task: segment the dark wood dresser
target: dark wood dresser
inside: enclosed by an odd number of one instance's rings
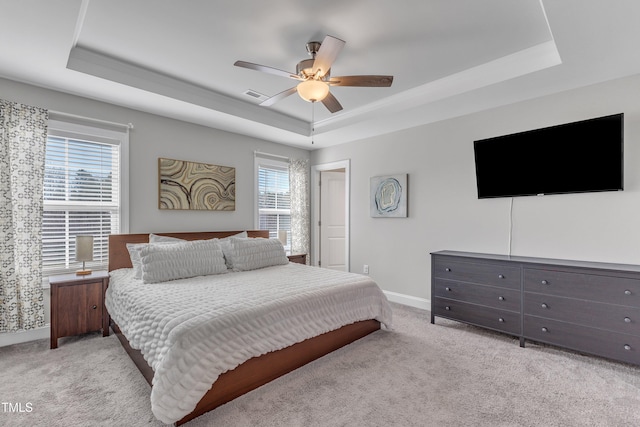
[[[520,343],[523,347],[527,339],[634,364],[640,364],[640,266],[632,265],[588,262],[446,251],[432,253],[432,306],[431,323],[435,323],[435,316],[448,318],[520,337]]]

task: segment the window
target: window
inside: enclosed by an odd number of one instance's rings
[[[257,189],[257,228],[264,230],[269,230],[271,238],[278,238],[278,231],[287,231],[287,242],[285,246],[286,251],[290,249],[290,232],[291,228],[290,211],[290,201],[289,180],[288,163],[285,161],[280,161],[269,159],[256,157]]]
[[[128,193],[126,189],[128,140],[127,130],[112,130],[50,120],[49,125],[45,161],[43,229],[43,277],[73,271],[79,268],[79,262],[75,262],[75,235],[86,234],[94,236],[93,261],[87,263],[87,267],[93,269],[108,269],[108,234],[127,232],[127,217],[126,202]]]

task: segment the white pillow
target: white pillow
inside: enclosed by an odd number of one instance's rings
[[[248,233],[245,231],[234,235],[219,239],[220,244],[224,254],[226,264],[228,269],[232,269],[233,267],[231,260],[231,238],[248,238]]]
[[[134,277],[137,279],[142,279],[142,271],[140,255],[140,250],[148,246],[150,243],[127,243],[126,246],[129,253],[133,268],[134,272]],[[157,244],[167,244],[176,243],[182,241],[181,239],[176,239],[176,241],[165,241],[154,243]],[[151,234],[150,237],[151,240]]]
[[[184,278],[225,273],[227,269],[221,248],[216,238],[209,240],[187,241],[169,244],[150,244],[139,250],[142,273],[142,279],[144,283],[155,283]]]
[[[277,265],[287,265],[289,261],[282,244],[279,240],[275,239],[259,238],[238,238],[232,237],[230,240],[230,250],[229,254],[231,259],[232,269],[235,271],[243,271],[252,270]]]
[[[141,279],[142,275],[140,255],[140,250],[144,247],[148,245],[147,243],[140,243],[136,244],[132,243],[127,243],[126,246],[129,253],[133,268],[134,272],[134,277],[137,279]]]
[[[168,236],[164,236],[151,233],[150,235],[149,233],[149,243],[172,243],[184,241],[184,239],[177,238]]]
[[[230,256],[231,247],[230,242],[230,238],[234,237],[241,238],[248,238],[247,230],[234,235],[219,239],[218,240],[221,246],[225,259],[226,264],[228,269],[232,269],[232,265],[230,260],[231,254]],[[185,240],[173,237],[150,234],[149,239],[150,243],[166,243],[183,241]],[[135,272],[135,266],[134,269]]]

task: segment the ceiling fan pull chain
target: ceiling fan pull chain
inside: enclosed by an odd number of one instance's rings
[[[314,142],[315,124],[314,114],[315,110],[315,103],[317,102],[313,101],[315,102],[311,102],[312,108],[311,127],[311,143],[313,146]]]

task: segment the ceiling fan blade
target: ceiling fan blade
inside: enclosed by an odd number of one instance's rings
[[[258,105],[265,106],[270,106],[283,99],[297,92],[297,86],[294,86],[267,99]]]
[[[325,98],[321,101],[328,110],[332,113],[334,113],[343,109],[343,108],[337,99],[329,92]]]
[[[333,63],[345,45],[345,41],[331,36],[327,35],[323,41],[315,57],[313,68],[314,73],[319,72],[319,76],[322,77],[329,71]]]
[[[332,86],[378,87],[390,87],[393,81],[393,76],[377,75],[357,75],[352,76],[342,76],[332,77],[328,83]]]
[[[233,64],[236,66],[263,72],[280,76],[284,77],[293,78],[291,79],[302,80],[299,76],[293,73],[271,67],[266,66],[252,63],[244,61],[237,61]]]

